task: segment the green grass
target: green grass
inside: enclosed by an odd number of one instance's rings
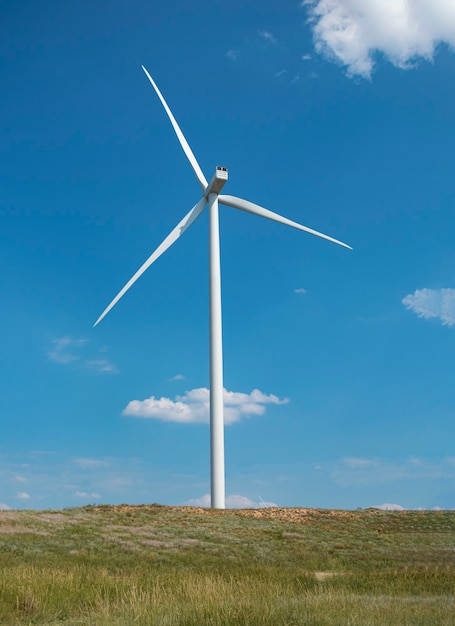
[[[270,509],[258,511],[215,511],[154,506],[103,506],[57,511],[0,511],[0,625],[32,624],[182,626],[220,625],[271,626],[313,625],[330,626],[453,625],[455,621],[455,511],[386,512],[377,510],[341,511],[294,509]]]

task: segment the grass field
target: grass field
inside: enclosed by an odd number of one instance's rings
[[[299,509],[279,509],[215,511],[153,505],[149,506],[95,506],[59,511],[0,511],[0,625],[28,624],[186,626],[220,625],[283,626],[301,625],[342,626],[455,625],[455,511],[342,511]]]

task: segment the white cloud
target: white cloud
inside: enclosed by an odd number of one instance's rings
[[[15,497],[18,499],[22,500],[26,500],[30,498],[30,496],[28,493],[24,492],[18,492]]]
[[[345,466],[351,469],[362,469],[371,467],[377,464],[377,461],[373,459],[369,459],[354,457],[346,457],[341,460]]]
[[[404,507],[398,504],[384,503],[385,504],[377,505],[370,508],[373,508],[388,511],[402,511],[406,510]]]
[[[226,497],[226,507],[229,508],[239,509],[242,508],[259,508],[259,504],[244,496],[234,494]]]
[[[417,290],[412,294],[405,296],[402,300],[404,306],[415,313],[420,317],[427,319],[435,318],[440,319],[443,325],[452,326],[455,324],[455,289],[446,288],[437,290],[429,289],[423,289]]]
[[[0,503],[0,511],[4,511],[11,510],[11,507],[4,503]]]
[[[15,481],[23,483],[27,482],[27,479],[24,477],[20,475],[15,475],[14,477]]]
[[[264,508],[275,507],[278,506],[274,503],[262,501],[259,503],[241,495],[234,494],[226,496],[226,508],[236,509],[253,508]],[[192,506],[204,508],[210,508],[211,501],[210,494],[207,493],[196,499],[191,499],[185,502],[185,506]]]
[[[76,465],[83,469],[96,469],[100,467],[103,467],[108,465],[107,461],[100,459],[80,457],[77,457],[72,460]]]
[[[94,358],[89,359],[85,358],[80,354],[80,350],[88,343],[88,339],[72,339],[69,335],[52,340],[50,350],[46,353],[49,359],[58,363],[66,365],[78,361],[88,368],[101,373],[117,373],[118,369],[116,365],[111,362],[106,358]],[[108,349],[104,345],[98,352],[105,353]]]
[[[100,494],[99,494],[95,492],[89,493],[81,491],[76,491],[74,494],[75,497],[83,499],[97,499],[101,497]]]
[[[375,58],[379,52],[397,67],[404,69],[412,67],[418,59],[432,60],[437,46],[442,43],[455,48],[455,3],[451,0],[303,0],[302,5],[308,7],[317,51],[334,59],[346,66],[349,74],[370,77],[375,64]]]
[[[230,49],[226,54],[226,57],[229,59],[234,62],[238,61],[239,57],[240,56],[238,51],[234,49]]]
[[[181,374],[177,374],[170,379],[172,381],[177,381],[184,380],[185,378],[185,376]]]
[[[301,57],[302,60],[304,61],[308,61],[312,60],[312,55],[310,54],[303,54]]]
[[[88,367],[97,371],[100,373],[118,373],[118,369],[116,365],[112,363],[107,359],[96,359],[92,360],[85,361]]]
[[[276,39],[274,35],[270,32],[265,30],[259,30],[258,33],[263,39],[270,43],[276,44]]]
[[[182,396],[176,396],[175,400],[164,397],[158,399],[153,396],[142,401],[136,400],[130,401],[122,414],[133,417],[158,419],[164,421],[184,423],[209,423],[209,400],[210,396],[208,388],[199,388],[188,391]],[[244,417],[255,415],[262,415],[266,412],[266,404],[285,404],[288,400],[279,398],[273,394],[267,395],[256,389],[249,393],[234,392],[224,389],[224,412],[225,424],[231,424],[238,421]]]
[[[89,341],[85,339],[73,339],[67,335],[63,337],[52,340],[52,346],[47,355],[49,359],[62,364],[68,364],[80,358],[81,357],[73,352],[85,344]]]
[[[307,290],[303,288],[296,288],[292,291],[297,294],[306,294],[307,292]]]
[[[207,493],[200,497],[201,498],[196,498],[187,500],[184,504],[184,506],[192,506],[196,507],[209,508],[211,504],[211,497],[209,493]]]
[[[455,469],[448,459],[442,459],[432,462],[428,460],[410,457],[393,461],[379,458],[369,458],[346,457],[332,465],[329,469],[330,478],[337,484],[343,487],[360,486],[389,483],[393,483],[397,481],[436,480],[455,480]]]

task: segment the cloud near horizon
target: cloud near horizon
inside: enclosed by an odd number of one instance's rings
[[[440,320],[442,324],[449,327],[455,325],[455,289],[448,288],[436,290],[426,289],[415,290],[414,294],[410,294],[401,299],[404,306],[415,313],[420,317],[427,319],[435,318]]]
[[[399,504],[389,503],[383,503],[383,504],[370,507],[368,508],[372,508],[387,511],[404,511],[409,510],[422,511],[426,511],[430,510],[435,511],[440,511],[445,510],[440,507],[436,506],[429,509],[422,508],[420,507],[416,509],[408,509]]]
[[[80,498],[85,500],[89,499],[89,500],[93,499],[97,499],[101,498],[100,494],[96,492],[87,493],[87,492],[77,490],[74,494],[74,497]]]
[[[398,481],[449,480],[455,480],[455,465],[449,456],[433,461],[416,457],[409,457],[392,461],[380,457],[370,458],[344,457],[333,464],[329,471],[330,478],[338,485],[342,487],[362,486],[394,483]]]
[[[226,496],[226,508],[231,509],[258,508],[267,508],[278,507],[274,502],[265,502],[264,501],[256,502],[244,496],[236,494]],[[187,500],[184,504],[184,506],[191,506],[205,508],[210,508],[211,504],[211,498],[209,492],[199,498]]]
[[[309,13],[317,52],[346,66],[348,75],[370,78],[375,65],[375,59],[381,54],[396,67],[403,69],[413,68],[418,60],[432,61],[437,48],[441,43],[455,49],[455,3],[450,0],[302,0],[302,6],[306,7]]]
[[[165,397],[157,398],[152,396],[142,401],[136,400],[131,400],[121,414],[127,416],[150,419],[157,419],[162,421],[184,423],[209,423],[209,405],[210,393],[208,388],[199,388],[188,391],[182,396],[178,395],[174,400]],[[225,424],[228,425],[239,421],[244,417],[249,417],[255,415],[264,415],[267,404],[284,404],[288,402],[287,398],[281,399],[272,394],[266,395],[256,388],[248,394],[240,392],[234,392],[224,389],[224,410]]]
[[[389,503],[385,503],[380,505],[376,505],[370,508],[372,508],[387,511],[402,511],[407,510],[402,506],[398,504]]]

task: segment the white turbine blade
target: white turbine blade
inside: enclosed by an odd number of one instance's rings
[[[171,111],[158,87],[149,73],[143,65],[141,67],[150,81],[166,111],[183,150],[185,153],[195,173],[197,178],[201,185],[203,190],[207,187],[208,183],[193,153],[180,128]]]
[[[263,217],[279,223],[287,225],[303,231],[322,238],[352,250],[352,247],[336,239],[281,216],[280,215],[244,199],[228,195],[219,195],[218,199],[219,203]]]
[[[101,321],[120,299],[150,266],[155,261],[186,231],[202,212],[206,204],[206,199],[203,197],[178,224],[132,277],[111,302],[96,321],[94,327]]]

